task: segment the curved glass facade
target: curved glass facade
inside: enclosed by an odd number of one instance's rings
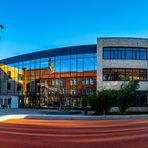
[[[0,95],[15,95],[19,96],[20,100],[24,100],[26,106],[58,106],[63,103],[71,107],[77,107],[81,106],[82,100],[82,96],[84,96],[92,93],[95,88],[96,90],[96,61],[97,45],[88,45],[84,46],[78,46],[62,48],[47,50],[18,56],[2,60],[0,60]]]

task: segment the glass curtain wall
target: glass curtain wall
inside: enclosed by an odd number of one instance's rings
[[[85,46],[79,46],[63,48],[49,50],[28,54],[15,57],[3,60],[0,61],[0,95],[19,96],[20,99],[24,100],[25,106],[37,107],[44,106],[50,106],[57,107],[61,105],[72,107],[80,107],[82,102],[82,98],[83,96],[91,94],[96,87],[96,55],[97,49],[96,45],[89,45]]]

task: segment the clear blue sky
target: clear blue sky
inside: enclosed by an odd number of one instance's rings
[[[5,25],[5,29],[0,31],[0,36],[2,36],[2,40],[0,42],[0,59],[12,56],[35,51],[54,48],[59,47],[75,45],[86,44],[91,44],[96,43],[96,37],[115,37],[119,36],[130,37],[148,37],[148,0],[0,0],[0,23],[3,23]]]

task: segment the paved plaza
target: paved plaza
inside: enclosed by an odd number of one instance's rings
[[[20,109],[22,108],[16,109],[10,109],[6,108],[4,109],[0,109],[0,115],[4,115],[17,114],[39,114],[43,115],[41,114],[46,115],[75,115],[73,114],[78,115],[84,115],[84,111],[76,110],[68,110],[64,111],[56,109],[34,109],[24,108]],[[92,111],[88,111],[88,114],[91,115],[95,112]]]

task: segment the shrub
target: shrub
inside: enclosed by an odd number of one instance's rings
[[[115,93],[114,94],[112,90],[102,90],[100,91],[96,91],[91,95],[87,97],[88,102],[91,107],[96,111],[96,114],[104,114],[108,113],[110,109],[114,104],[116,100]]]
[[[132,101],[136,95],[136,91],[139,87],[139,81],[137,80],[133,80],[131,81],[130,81],[127,83],[124,82],[121,86],[120,89],[117,94],[118,98],[118,100],[119,104],[118,102],[119,108],[121,113],[125,113],[126,109],[129,107],[130,107]]]

